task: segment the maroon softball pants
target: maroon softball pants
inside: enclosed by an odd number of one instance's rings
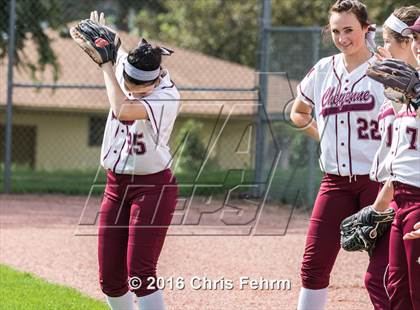
[[[171,171],[167,169],[158,173],[149,175],[119,175],[108,171],[106,188],[100,210],[98,244],[99,278],[102,291],[108,296],[115,297],[124,295],[129,289],[128,280],[133,277],[138,277],[142,284],[139,288],[132,289],[138,297],[149,295],[158,289],[149,286],[156,277],[156,270],[157,262],[163,246],[168,227],[171,221],[176,206],[178,189],[176,183],[175,177],[172,176]]]
[[[420,310],[420,239],[406,240],[402,239],[405,234],[413,230],[414,224],[420,221],[420,188],[403,184],[398,182],[394,182],[394,198],[398,206],[398,210],[391,228],[389,256],[389,274],[388,291],[390,295],[391,309],[396,310]]]
[[[340,248],[340,224],[342,220],[366,206],[371,204],[375,201],[379,188],[379,183],[371,181],[368,175],[358,175],[352,178],[328,174],[323,177],[315,203],[309,225],[301,270],[302,286],[309,289],[322,289],[328,287],[331,272]],[[369,263],[365,278],[365,285],[375,309],[389,309],[389,299],[387,294],[385,281],[388,262],[389,232],[379,239]]]

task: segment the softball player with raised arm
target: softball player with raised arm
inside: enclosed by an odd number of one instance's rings
[[[172,51],[159,47],[154,47],[143,39],[138,46],[127,53],[120,47],[114,67],[110,61],[101,65],[110,105],[110,109],[104,134],[101,155],[101,164],[107,171],[107,183],[100,210],[98,250],[100,284],[109,304],[112,309],[133,309],[135,297],[141,310],[165,308],[161,291],[156,288],[156,266],[177,201],[177,188],[176,181],[170,170],[171,158],[168,143],[178,111],[180,96],[176,87],[171,80],[169,72],[161,66],[162,55],[170,55]],[[104,20],[103,13],[99,19],[97,12],[92,12],[91,19],[95,21]]]
[[[301,270],[302,287],[299,296],[298,309],[324,309],[327,299],[330,274],[340,248],[340,224],[343,219],[375,201],[380,183],[370,180],[369,173],[373,159],[381,140],[377,118],[380,108],[385,99],[382,85],[368,78],[365,73],[368,65],[376,59],[368,44],[372,34],[365,5],[355,0],[339,0],[330,8],[329,27],[334,43],[341,53],[321,59],[309,72],[299,85],[297,97],[292,108],[291,120],[307,134],[320,142],[320,165],[324,174],[311,216]],[[378,264],[377,260],[371,259],[365,282],[371,301],[376,309],[389,309],[388,297],[383,282],[386,264]],[[312,121],[311,114],[315,110],[316,122]]]
[[[420,108],[415,109],[408,105],[403,105],[397,114],[393,123],[393,134],[391,148],[385,160],[385,166],[390,176],[375,202],[373,206],[376,210],[381,211],[386,208],[393,197],[397,205],[397,210],[390,234],[388,290],[390,298],[391,309],[420,309],[420,237],[417,231],[411,231],[413,228],[419,230],[420,226]],[[420,69],[420,16],[413,25],[402,30],[402,35],[409,35],[413,36],[412,50],[417,59],[417,65]]]

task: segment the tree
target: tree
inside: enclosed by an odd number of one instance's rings
[[[328,15],[327,13],[330,7],[335,1],[316,0],[310,1],[286,0],[272,0],[272,19],[274,25],[307,26],[311,26],[318,25],[323,26],[328,23]],[[396,8],[403,6],[416,5],[418,2],[411,0],[362,0],[362,2],[366,4],[371,22],[381,25],[385,20],[393,11]]]
[[[23,67],[30,70],[33,78],[35,78],[35,72],[40,71],[44,71],[47,65],[51,65],[55,74],[56,79],[58,76],[59,68],[56,56],[50,46],[51,40],[44,31],[48,27],[56,29],[62,24],[62,20],[57,0],[22,0],[16,2],[16,14],[15,51],[14,49],[15,64],[19,67]],[[6,57],[8,46],[9,20],[10,16],[9,13],[11,0],[0,0],[0,29],[0,58]],[[34,42],[36,50],[33,51],[32,55],[24,55],[23,50],[25,43],[29,38]],[[31,60],[34,55],[36,55],[36,60]]]
[[[121,1],[111,0],[107,1],[99,0],[80,1],[66,0],[16,0],[16,23],[14,61],[14,65],[25,70],[29,69],[33,81],[36,80],[36,73],[44,71],[48,65],[52,66],[55,80],[57,80],[59,75],[59,68],[57,57],[51,47],[51,40],[45,31],[47,28],[58,31],[63,36],[69,36],[67,27],[67,23],[89,17],[89,12],[95,9],[106,12],[120,29],[127,29],[127,24],[128,8],[133,8],[137,10],[143,7],[154,10],[159,9],[158,2],[164,0],[146,1],[132,1],[130,5],[126,5],[126,1]],[[0,0],[0,59],[7,56],[9,37],[10,0]],[[28,40],[34,41],[35,50],[29,55],[25,55],[23,51],[25,45]]]
[[[257,56],[260,10],[262,0],[232,0],[228,1],[222,0],[170,0],[172,1],[160,2],[158,10],[150,10],[150,7],[144,7],[139,11],[135,20],[134,27],[139,30],[139,35],[148,36],[183,47],[195,50],[224,59],[245,65],[255,67]],[[272,25],[277,26],[285,25],[290,26],[322,26],[328,24],[328,9],[335,1],[316,0],[310,1],[288,0],[272,0]],[[415,1],[389,0],[369,0],[365,2],[368,7],[370,19],[380,26],[396,7],[408,5],[416,5]]]
[[[189,172],[192,176],[198,173],[206,157],[207,151],[206,146],[202,140],[200,133],[203,128],[203,124],[195,120],[190,119],[180,129],[175,138],[174,144],[176,148],[180,148],[179,153],[174,155],[179,157],[177,160],[177,173],[182,173]],[[218,166],[216,160],[210,157],[207,160],[205,164],[206,171],[213,171],[218,170]]]
[[[57,59],[50,47],[50,40],[43,30],[47,27],[66,33],[66,23],[72,21],[87,17],[90,11],[94,9],[103,10],[121,30],[137,30],[138,34],[165,42],[252,67],[256,66],[258,43],[260,12],[262,0],[138,0],[134,1],[110,0],[105,1],[101,0],[75,1],[71,0],[16,0],[17,22],[15,63],[31,69],[31,72],[44,70],[46,65],[52,65],[58,74]],[[325,25],[328,21],[328,9],[334,1],[316,0],[311,1],[289,0],[272,0],[272,25],[277,26],[285,25],[294,26],[304,26]],[[414,0],[366,0],[371,20],[380,25],[398,6],[417,5]],[[0,58],[5,57],[7,50],[7,40],[10,0],[0,0]],[[29,37],[34,41],[38,58],[30,63],[21,53],[24,43]]]
[[[134,22],[134,27],[139,30],[139,34],[146,37],[152,37],[164,42],[172,43],[178,46],[195,50],[224,59],[247,65],[254,66],[256,62],[256,49],[258,33],[258,19],[260,2],[253,0],[244,1],[240,0],[197,0],[193,1],[174,0],[163,2],[163,11],[151,11],[146,8],[139,11]]]

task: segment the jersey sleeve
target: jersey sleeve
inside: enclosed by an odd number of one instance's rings
[[[316,66],[314,66],[307,74],[297,87],[297,99],[301,100],[302,101],[311,106],[315,106],[314,100],[315,88]]]
[[[178,113],[179,101],[179,93],[177,92],[172,94],[164,93],[162,94],[152,95],[145,97],[140,100],[143,104],[146,109],[148,116],[150,122],[153,129],[154,133],[158,135],[167,128],[172,127]]]
[[[122,66],[123,62],[123,60],[129,55],[126,52],[121,49],[119,49],[117,55],[116,62],[116,66]]]

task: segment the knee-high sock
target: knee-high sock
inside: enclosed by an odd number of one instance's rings
[[[325,307],[327,299],[327,293],[328,289],[327,288],[316,290],[309,289],[305,288],[301,288],[297,309],[300,310],[323,310]]]
[[[112,310],[134,310],[134,294],[130,291],[127,292],[127,293],[119,297],[114,297],[106,296],[107,301],[109,305]]]
[[[165,308],[163,298],[162,291],[158,290],[153,293],[149,295],[141,297],[137,297],[139,309],[144,310],[164,310]]]

